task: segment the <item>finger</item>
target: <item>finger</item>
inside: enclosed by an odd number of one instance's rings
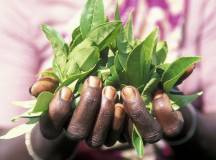
[[[190,76],[195,68],[196,65],[194,64],[190,66],[181,77],[176,83],[176,85],[179,85],[180,84],[186,79]]]
[[[67,129],[69,137],[72,139],[77,140],[87,138],[91,129],[93,128],[93,124],[96,118],[100,105],[101,95],[102,83],[100,79],[96,77],[92,76],[90,76],[85,82],[82,91],[80,99],[80,101],[77,107],[76,107]]]
[[[49,111],[41,117],[40,121],[40,125],[41,131],[44,136],[45,137],[49,139],[53,139],[59,136],[61,133],[65,124],[69,119],[72,114],[72,110],[71,103],[73,98],[73,94],[71,90],[72,89],[66,88],[68,87],[64,87],[59,91],[58,91],[50,103],[49,107]]]
[[[123,131],[123,136],[126,141],[129,145],[132,145],[132,141],[131,140],[133,128],[133,122],[132,121],[128,116],[126,120],[126,125]]]
[[[121,93],[123,100],[125,108],[125,110],[128,115],[137,128],[141,135],[147,143],[153,143],[159,140],[161,140],[160,139],[162,135],[161,128],[158,122],[150,115],[146,109],[145,105],[137,89],[131,86],[128,86],[123,88]]]
[[[123,123],[123,128],[118,139],[119,142],[122,143],[126,143],[127,141],[127,137],[129,137],[128,128],[128,119],[129,119],[127,115],[125,115],[125,119]]]
[[[173,136],[179,133],[183,126],[183,119],[182,114],[178,111],[173,111],[169,98],[166,94],[161,91],[159,91],[154,95],[153,102],[153,111],[165,134],[165,135],[169,136]]]
[[[50,77],[42,77],[34,83],[30,88],[29,91],[31,95],[37,97],[41,92],[45,91],[49,91],[53,93],[58,86],[59,83],[58,80],[55,79]]]
[[[87,144],[91,147],[99,147],[103,145],[106,139],[109,129],[111,128],[112,122],[114,115],[114,105],[116,96],[116,92],[115,88],[111,87],[112,86],[108,86],[103,89],[102,94],[101,105],[100,110],[97,117],[93,130],[87,140]]]
[[[124,107],[122,104],[118,103],[116,103],[114,109],[115,107],[113,121],[112,123],[111,130],[110,130],[108,135],[106,141],[105,145],[109,147],[110,146],[114,145],[117,140],[119,139],[120,135],[120,134],[122,131],[124,127],[125,114]]]

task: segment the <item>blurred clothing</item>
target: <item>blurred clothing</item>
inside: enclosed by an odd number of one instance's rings
[[[29,86],[34,82],[37,73],[43,68],[47,68],[51,66],[51,55],[52,51],[48,42],[40,30],[40,25],[45,23],[50,25],[59,31],[65,37],[66,41],[70,41],[70,34],[73,29],[78,25],[81,11],[85,1],[65,0],[9,0],[5,1],[0,1],[0,33],[1,37],[0,46],[0,90],[0,95],[1,99],[0,104],[1,108],[0,117],[0,128],[8,128],[15,124],[10,122],[10,118],[24,111],[11,105],[11,102],[17,100],[28,100],[30,97],[28,90]],[[183,56],[198,55],[202,56],[202,61],[197,67],[195,72],[191,76],[181,87],[185,93],[191,93],[196,91],[203,90],[203,108],[205,112],[209,112],[216,111],[215,101],[213,97],[216,92],[216,78],[213,77],[216,75],[216,57],[215,53],[216,47],[216,0],[120,0],[120,7],[122,20],[126,21],[129,13],[133,12],[134,22],[135,36],[141,38],[145,37],[153,28],[156,24],[161,30],[161,39],[167,40],[170,51],[168,61],[175,59],[178,56]],[[104,0],[107,13],[112,18],[116,4],[116,0]]]

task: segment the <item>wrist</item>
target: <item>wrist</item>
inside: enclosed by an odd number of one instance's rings
[[[39,157],[44,160],[53,159],[57,160],[66,159],[72,156],[73,153],[74,155],[74,152],[78,143],[79,142],[76,142],[72,141],[65,136],[65,133],[63,133],[55,139],[53,139],[51,140],[44,137],[40,129],[40,127],[38,123],[33,129],[31,133],[31,140],[32,148],[35,154]]]
[[[25,142],[26,148],[28,152],[28,153],[31,157],[33,160],[42,160],[35,152],[33,148],[31,139],[32,135],[31,137],[32,133],[32,130],[31,130],[25,134]]]

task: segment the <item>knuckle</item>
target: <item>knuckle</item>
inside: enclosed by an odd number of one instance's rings
[[[85,128],[84,128],[77,124],[70,124],[67,130],[68,136],[73,140],[80,140],[86,138],[87,135],[86,132]]]
[[[95,148],[97,148],[103,145],[103,140],[101,139],[102,138],[96,135],[94,136],[93,136],[87,140],[88,147],[89,146]]]

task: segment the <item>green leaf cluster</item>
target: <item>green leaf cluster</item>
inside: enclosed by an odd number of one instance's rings
[[[70,87],[76,95],[77,99],[79,99],[80,90],[86,77],[90,75],[96,75],[102,79],[104,85],[112,85],[119,91],[126,85],[132,85],[138,88],[142,97],[145,101],[146,105],[150,112],[152,109],[151,96],[156,89],[162,89],[167,93],[175,107],[184,106],[193,101],[200,95],[200,93],[191,95],[180,95],[171,91],[175,88],[178,81],[188,68],[196,63],[200,60],[200,57],[182,57],[171,63],[166,63],[166,59],[168,52],[167,42],[159,40],[159,31],[156,27],[144,40],[135,39],[133,35],[133,20],[131,15],[125,25],[121,22],[118,4],[116,8],[114,20],[110,20],[105,16],[104,9],[103,0],[88,0],[82,13],[79,26],[76,27],[72,33],[70,42],[66,43],[61,35],[54,29],[47,25],[42,25],[42,30],[49,41],[53,49],[53,61],[52,66],[53,70],[42,73],[51,76],[59,80],[59,85],[56,91],[65,86]],[[35,118],[39,118],[43,113],[47,111],[49,103],[54,95],[49,92],[42,92],[37,98],[36,100],[25,102],[16,102],[17,105],[22,105],[29,110],[21,115],[17,116],[13,120],[20,118],[27,118],[36,122]],[[140,135],[135,126],[134,127],[132,137],[132,143],[138,154],[138,155],[142,156],[144,152],[143,144],[144,144]]]

